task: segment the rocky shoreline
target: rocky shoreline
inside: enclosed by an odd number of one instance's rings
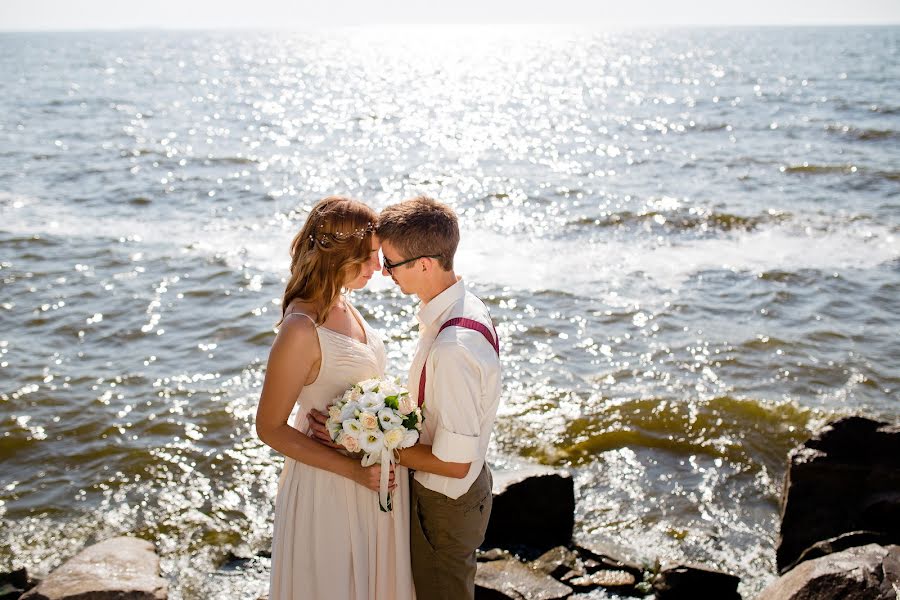
[[[853,416],[830,424],[790,453],[781,506],[782,519],[776,555],[780,575],[756,600],[900,600],[900,426]],[[644,597],[660,600],[739,600],[739,577],[701,565],[683,564],[634,563],[616,554],[615,549],[573,543],[575,496],[571,476],[563,471],[539,467],[496,474],[494,488],[494,507],[485,542],[477,557],[476,598],[480,600],[539,600]],[[117,537],[88,547],[39,582],[30,578],[25,568],[0,575],[0,600],[164,600],[168,598],[167,583],[159,574],[159,559],[151,542],[131,537]],[[231,562],[252,560],[233,557]]]

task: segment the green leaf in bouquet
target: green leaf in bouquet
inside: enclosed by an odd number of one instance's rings
[[[385,405],[395,410],[399,409],[399,403],[397,395],[387,396],[384,400]]]

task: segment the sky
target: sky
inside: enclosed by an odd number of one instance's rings
[[[146,0],[142,2],[124,2],[120,0],[0,0],[0,31],[111,30],[142,28],[189,29],[304,29],[312,27],[399,24],[571,24],[601,27],[704,25],[791,25],[900,24],[900,0],[662,0],[394,0]]]

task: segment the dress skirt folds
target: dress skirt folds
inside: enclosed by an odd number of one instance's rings
[[[270,600],[415,600],[410,560],[409,539],[409,483],[405,467],[395,467],[396,488],[393,492],[393,511],[380,512],[377,493],[339,475],[286,458],[276,498],[273,538]],[[322,410],[352,385],[368,378],[383,376],[385,363],[384,347],[377,333],[364,322],[354,309],[367,334],[366,344],[323,327],[317,328],[322,360],[316,382],[304,387],[300,395],[294,426],[303,433],[307,433],[306,415],[311,408]]]

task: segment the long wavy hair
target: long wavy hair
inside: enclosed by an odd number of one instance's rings
[[[377,215],[373,210],[361,202],[346,197],[332,196],[320,200],[312,209],[304,225],[291,244],[291,274],[286,286],[282,302],[282,321],[289,304],[296,299],[317,306],[316,325],[322,325],[339,297],[344,283],[358,275],[363,264],[370,258],[372,237],[377,226]]]

